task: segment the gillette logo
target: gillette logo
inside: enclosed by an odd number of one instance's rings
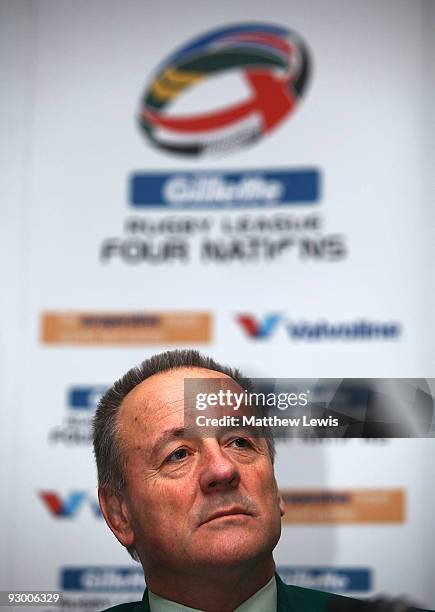
[[[130,592],[143,591],[145,587],[144,577],[142,568],[117,566],[77,566],[75,567],[66,567],[61,569],[60,584],[63,591],[107,592]]]
[[[365,567],[322,567],[300,566],[282,566],[277,568],[278,573],[285,583],[307,588],[316,589],[329,591],[337,593],[368,592],[372,589],[373,579],[373,572],[371,568]]]
[[[74,386],[69,389],[67,395],[67,404],[72,411],[87,410],[95,410],[99,400],[109,387],[100,385],[95,385],[93,386]]]
[[[130,201],[133,207],[218,208],[236,208],[274,206],[289,206],[299,204],[312,205],[318,202],[320,189],[320,172],[312,168],[301,170],[262,170],[238,172],[216,171],[173,173],[138,173],[131,176],[130,189]]]
[[[103,385],[77,385],[71,387],[66,390],[65,406],[66,410],[64,414],[62,423],[51,428],[48,435],[48,443],[56,445],[63,445],[68,447],[85,446],[89,446],[92,442],[92,419],[99,401],[103,394],[107,391],[108,387]]]

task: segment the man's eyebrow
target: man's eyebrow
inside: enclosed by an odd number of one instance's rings
[[[151,452],[152,458],[156,457],[161,450],[166,444],[175,439],[184,438],[187,436],[187,430],[183,427],[175,427],[163,431],[160,435],[159,438],[153,447]]]

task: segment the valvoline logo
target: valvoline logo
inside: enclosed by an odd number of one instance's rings
[[[395,340],[401,335],[402,329],[399,321],[374,321],[363,319],[333,322],[323,319],[316,321],[308,321],[304,320],[296,322],[280,314],[272,313],[266,315],[262,318],[257,318],[249,314],[236,314],[236,320],[248,337],[254,340],[266,340],[273,336],[277,328],[284,327],[289,339],[296,342],[307,341],[382,341]]]
[[[275,314],[266,315],[263,319],[259,320],[250,315],[241,314],[236,317],[238,321],[249,337],[259,339],[264,339],[269,337],[273,332],[282,319],[281,315]]]
[[[270,132],[295,110],[299,101],[305,90],[310,76],[310,56],[306,45],[297,33],[279,26],[259,23],[249,23],[229,26],[209,32],[190,41],[167,58],[158,68],[154,77],[143,95],[140,112],[140,125],[153,145],[170,152],[194,156],[209,153],[220,153],[251,144]],[[232,80],[223,81],[222,77],[240,76],[245,92],[239,92],[240,82],[236,89]],[[229,102],[237,92],[238,100]]]
[[[50,513],[57,518],[73,518],[82,506],[86,503],[90,506],[92,512],[97,518],[101,518],[101,511],[97,502],[87,492],[77,490],[72,491],[62,498],[56,491],[40,491],[39,496]]]

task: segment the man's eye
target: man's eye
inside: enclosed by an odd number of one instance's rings
[[[236,446],[238,448],[247,448],[251,447],[251,445],[249,441],[247,439],[243,438],[239,437],[241,438],[237,438],[232,441],[231,444],[232,445]]]
[[[168,456],[166,460],[168,462],[172,462],[179,461],[187,457],[188,453],[187,449],[183,448],[180,448],[175,451]]]

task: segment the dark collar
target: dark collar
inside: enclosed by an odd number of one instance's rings
[[[276,584],[277,588],[277,612],[312,612],[313,608],[311,605],[307,605],[305,597],[302,597],[298,589],[287,585],[283,582],[279,576],[275,573]],[[148,589],[146,589],[141,602],[134,607],[131,612],[150,612],[150,609],[148,595]],[[318,610],[323,609],[323,607],[316,607],[313,609]]]
[[[286,587],[276,572],[275,576],[277,588],[277,608],[278,612],[282,611],[282,612],[293,609],[289,606],[294,606],[294,602],[292,603],[291,599],[288,595],[287,589]],[[150,612],[150,609],[148,595],[148,590],[146,588],[141,602],[136,606],[134,608],[132,612]]]

